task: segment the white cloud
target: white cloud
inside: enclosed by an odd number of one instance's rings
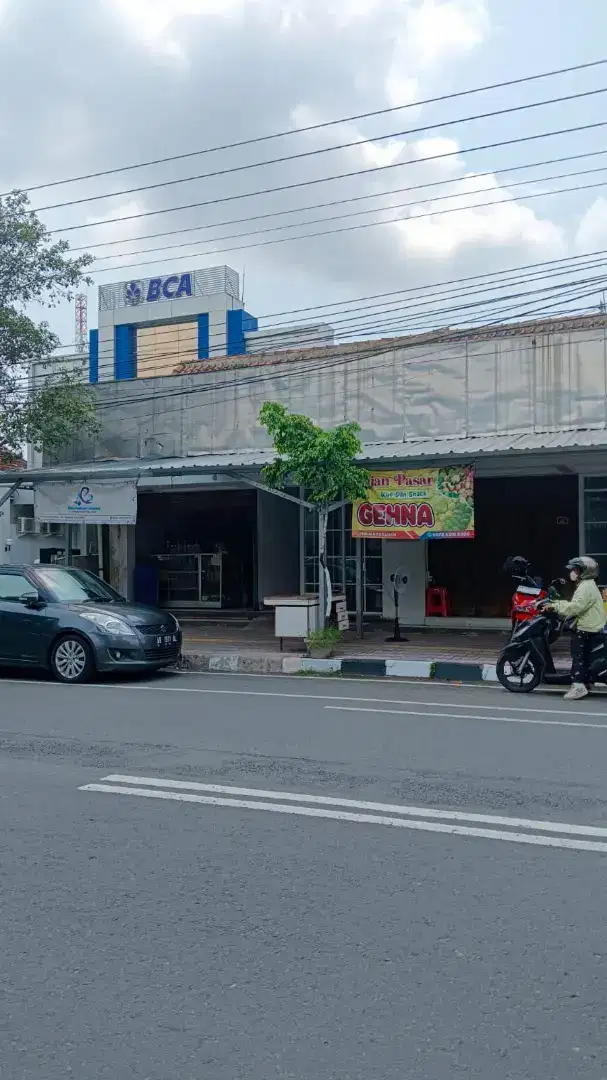
[[[439,170],[442,174],[455,175],[463,166],[462,160],[457,156],[459,148],[457,141],[448,137],[434,136],[434,137],[418,139],[412,144],[413,156],[420,161],[428,160],[432,162],[434,168]]]
[[[412,4],[407,27],[408,33],[407,48],[410,55],[415,57],[420,70],[425,70],[472,51],[484,41],[489,29],[489,16],[485,0],[425,0],[417,5]]]
[[[607,199],[601,196],[595,200],[582,217],[575,235],[575,248],[583,252],[590,252],[599,250],[607,247]]]
[[[0,128],[3,144],[0,190],[196,150],[399,105],[473,84],[471,56],[481,55],[490,37],[492,0],[132,0],[106,0],[74,6],[71,0],[29,0],[33,14],[16,0],[7,38],[0,34]],[[542,200],[528,206],[516,196],[498,205],[509,194],[496,175],[476,178],[475,167],[488,170],[502,158],[462,154],[465,127],[437,128],[408,139],[391,133],[453,116],[447,104],[426,109],[418,107],[230,150],[93,180],[36,194],[35,206],[106,192],[108,198],[43,215],[51,229],[102,219],[103,225],[67,234],[74,246],[124,238],[124,244],[103,252],[112,271],[95,275],[100,283],[157,270],[227,262],[240,270],[246,262],[247,302],[258,313],[417,284],[438,277],[454,278],[561,254],[565,241],[561,226],[542,215]],[[329,152],[231,174],[116,197],[117,190],[321,149]],[[327,224],[212,243],[205,239],[324,217]],[[395,207],[416,199],[418,216],[376,227],[358,227],[407,212]],[[479,130],[479,143],[506,138],[498,120]],[[484,200],[494,206],[422,217],[426,213]],[[281,236],[353,227],[328,235],[276,244]],[[380,202],[385,208],[357,219],[330,221],[333,215],[367,210]],[[185,243],[185,247],[144,256],[132,256],[134,249]],[[280,190],[214,206],[213,201],[269,188]],[[278,212],[325,202],[337,205],[284,217]],[[532,130],[533,119],[521,118],[521,134]],[[324,177],[349,173],[353,176],[325,183]],[[165,214],[170,207],[190,204],[192,208]],[[288,186],[308,181],[311,186],[290,190]],[[330,149],[347,141],[355,144],[343,150]],[[175,233],[152,240],[147,233]],[[580,236],[594,225],[581,222]],[[130,214],[153,214],[127,222]],[[370,203],[349,201],[371,195]]]
[[[421,204],[408,220],[399,223],[398,228],[404,238],[406,250],[412,254],[416,252],[441,260],[453,255],[460,249],[476,247],[480,250],[488,248],[510,248],[514,245],[535,249],[539,258],[556,257],[567,249],[564,230],[550,221],[538,218],[533,211],[517,202],[511,197],[509,201],[497,201],[507,199],[508,191],[494,187],[496,203],[476,209],[459,209],[461,196],[441,203],[441,211],[450,209],[454,212],[421,217],[417,221],[414,213],[427,214],[429,210]],[[491,201],[484,195],[477,198],[479,202]]]
[[[489,19],[486,0],[410,0],[403,5],[402,24],[395,38],[393,58],[385,81],[385,91],[390,103],[395,106],[411,103],[422,96],[422,77],[434,76],[441,67],[471,52],[485,41],[489,31]]]

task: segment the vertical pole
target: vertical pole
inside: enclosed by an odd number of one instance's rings
[[[102,525],[96,525],[97,543],[98,573],[99,578],[103,579],[104,575],[103,550],[103,540]]]
[[[327,587],[325,574],[326,560],[327,511],[323,509],[318,509],[318,536],[319,558],[319,629],[324,629],[326,621]]]
[[[67,524],[66,529],[66,541],[65,564],[66,566],[70,566],[72,561],[72,528],[71,524]]]
[[[582,554],[586,554],[585,505],[585,475],[578,475],[578,549]]]
[[[305,569],[305,508],[300,505],[299,510],[299,591],[302,595],[306,592]],[[304,489],[299,487],[299,498],[304,499]]]
[[[362,547],[363,543],[362,539],[356,538],[356,634],[359,639],[363,639],[363,558]]]
[[[346,514],[348,507],[344,505],[340,510],[340,553],[341,575],[340,592],[346,593]]]

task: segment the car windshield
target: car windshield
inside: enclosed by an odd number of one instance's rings
[[[89,602],[108,603],[114,603],[123,602],[123,598],[116,591],[103,581],[87,571],[57,567],[36,567],[36,574],[42,585],[52,593],[55,600],[61,603],[85,603]]]

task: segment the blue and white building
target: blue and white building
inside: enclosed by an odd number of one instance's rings
[[[272,349],[291,347],[300,339],[308,345],[328,345],[334,342],[330,326],[300,327],[292,331],[277,330],[258,333],[258,319],[244,309],[238,273],[225,265],[202,270],[177,271],[146,279],[135,279],[99,287],[98,328],[90,331],[90,357],[89,376],[91,382],[157,377],[187,372],[189,366],[208,359],[235,356]]]

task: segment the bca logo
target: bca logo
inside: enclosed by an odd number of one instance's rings
[[[135,281],[130,281],[125,287],[125,302],[130,305],[136,305],[142,302],[143,296],[143,291],[141,282]]]
[[[190,272],[179,275],[172,275],[165,278],[152,278],[146,283],[139,281],[130,281],[125,287],[125,303],[130,306],[135,306],[144,303],[150,303],[165,299],[168,300],[179,299],[185,296],[192,296],[192,281]]]

